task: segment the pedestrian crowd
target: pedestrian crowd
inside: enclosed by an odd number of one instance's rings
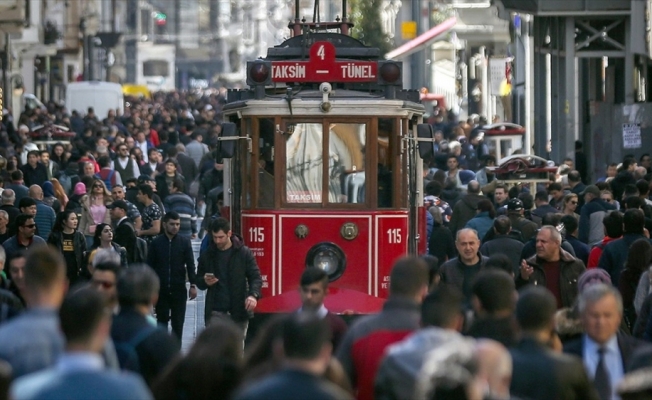
[[[223,96],[176,93],[155,94],[152,99],[128,99],[124,109],[98,119],[93,109],[68,111],[55,104],[24,112],[16,122],[5,112],[0,135],[0,381],[6,393],[16,400],[53,398],[206,399],[212,398],[257,399],[652,399],[652,243],[651,156],[627,156],[591,185],[581,144],[577,142],[575,157],[564,160],[557,173],[536,184],[503,184],[491,169],[497,162],[482,137],[482,119],[447,124],[439,114],[431,121],[435,130],[435,156],[424,162],[424,210],[427,222],[427,255],[397,259],[390,275],[389,297],[379,314],[356,318],[350,325],[325,307],[329,278],[322,269],[306,268],[298,283],[302,306],[295,313],[270,319],[243,345],[264,284],[253,253],[220,214],[223,164],[217,149]],[[180,352],[187,300],[196,298],[199,290],[206,291],[205,328],[186,353]],[[195,260],[191,240],[205,235],[199,258]],[[40,136],[40,125],[52,129],[47,139]]]

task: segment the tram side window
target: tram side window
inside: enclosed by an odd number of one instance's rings
[[[294,125],[293,132],[286,136],[286,201],[290,203],[313,204],[322,202],[323,155],[323,125],[319,123],[303,123]]]
[[[329,203],[364,203],[366,191],[365,151],[366,139],[366,124],[339,123],[331,123],[329,131]]]
[[[392,207],[392,153],[391,148],[395,145],[397,136],[396,127],[396,122],[394,119],[380,118],[378,124],[378,208],[387,208]]]
[[[258,187],[257,206],[261,208],[272,208],[274,205],[275,193],[274,170],[274,133],[275,131],[273,119],[266,118],[259,121],[258,152]]]

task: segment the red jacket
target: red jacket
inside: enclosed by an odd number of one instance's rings
[[[592,269],[597,267],[602,253],[605,246],[609,243],[620,238],[613,238],[605,236],[602,242],[591,249],[589,256],[587,265],[587,269]]]
[[[414,331],[419,328],[420,314],[420,307],[416,302],[401,298],[390,298],[385,304],[381,313],[359,319],[351,327],[346,334],[336,354],[351,382],[357,390],[357,400],[373,400],[375,378],[386,348],[390,345],[403,339]]]

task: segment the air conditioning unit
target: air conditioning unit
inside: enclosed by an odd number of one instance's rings
[[[30,0],[0,0],[0,30],[6,33],[20,33],[25,25],[27,1]]]

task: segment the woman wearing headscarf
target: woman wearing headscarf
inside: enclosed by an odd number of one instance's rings
[[[43,203],[51,207],[54,211],[58,213],[61,209],[61,204],[54,194],[54,189],[53,185],[50,181],[46,181],[41,185],[43,192]]]

